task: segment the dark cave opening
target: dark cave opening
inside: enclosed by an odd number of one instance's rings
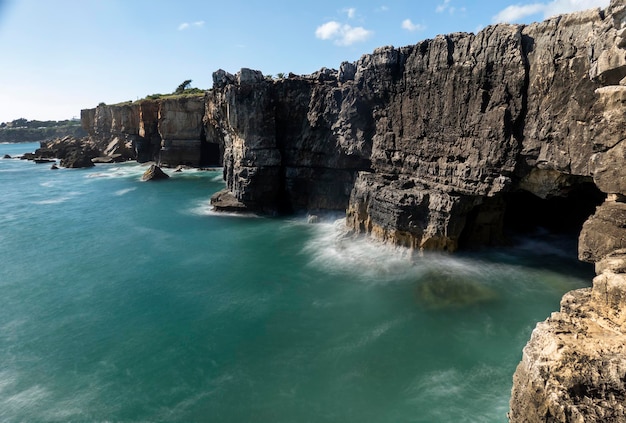
[[[606,195],[602,192],[591,182],[581,182],[574,185],[561,196],[555,196],[544,199],[524,190],[520,190],[485,199],[482,204],[473,208],[467,215],[464,228],[459,238],[459,249],[468,250],[487,246],[510,245],[514,239],[520,236],[536,234],[538,231],[553,234],[561,234],[577,238],[585,221],[594,213],[596,208],[605,200]]]
[[[504,235],[510,235],[531,233],[541,228],[555,234],[579,234],[585,221],[594,213],[596,208],[606,199],[606,195],[602,192],[591,182],[584,182],[573,186],[565,196],[543,199],[526,191],[518,191],[505,194],[504,199],[506,205],[503,223]]]
[[[219,143],[213,143],[202,140],[200,148],[200,166],[215,167],[222,165],[221,160],[222,156]]]

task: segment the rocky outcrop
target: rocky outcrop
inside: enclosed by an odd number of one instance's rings
[[[603,204],[592,218],[585,223],[580,239],[579,258],[595,262],[597,275],[593,282],[593,287],[570,292],[562,298],[560,312],[554,313],[544,322],[538,324],[523,352],[522,360],[515,371],[511,400],[510,422],[626,422],[626,330],[626,274],[626,204],[611,199]]]
[[[160,167],[152,163],[149,168],[143,173],[141,180],[144,181],[154,181],[168,179],[169,177]]]
[[[347,89],[338,83],[336,71],[323,70],[316,74],[306,77],[291,76],[277,81],[267,79],[260,72],[244,69],[234,77],[222,71],[214,75],[215,87],[208,95],[206,116],[207,134],[214,134],[224,151],[224,172],[228,187],[236,199],[247,206],[250,211],[279,212],[307,209],[345,210],[356,171],[369,168],[368,158],[371,147],[365,144],[355,145],[346,138],[347,132],[368,130],[362,127],[372,123],[353,118],[361,104],[354,94],[355,86]],[[344,100],[353,104],[343,110],[337,108]]]
[[[100,151],[96,145],[85,138],[78,139],[70,136],[47,141],[40,141],[40,147],[34,153],[23,155],[23,158],[44,162],[43,160],[55,158],[61,159],[61,166],[68,168],[81,168],[94,166],[92,159],[101,155]]]

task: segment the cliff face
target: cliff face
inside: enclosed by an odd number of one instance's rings
[[[384,47],[352,64],[344,63],[339,71],[324,70],[308,76],[268,81],[259,72],[245,70],[234,76],[218,71],[204,121],[224,150],[225,177],[230,193],[250,210],[268,212],[298,209],[347,209],[347,224],[356,231],[370,233],[381,239],[414,248],[454,250],[461,244],[497,244],[502,237],[510,194],[522,190],[544,199],[564,197],[582,185],[595,185],[606,193],[622,192],[606,185],[622,182],[622,166],[613,166],[622,155],[624,87],[616,84],[626,75],[626,69],[617,2],[606,11],[596,10],[558,17],[530,26],[496,25],[475,34],[451,34],[402,48]]]
[[[183,96],[111,105],[100,105],[93,109],[81,110],[81,123],[93,142],[95,142],[106,155],[118,153],[141,162],[156,160],[167,166],[187,165],[198,166],[202,164],[202,144],[205,140],[202,121],[204,113],[204,100],[202,96],[187,97]]]
[[[323,70],[309,77],[295,77],[274,81],[264,78],[260,72],[244,69],[234,77],[222,71],[215,74],[215,87],[210,94],[207,103],[207,133],[216,134],[217,142],[224,146],[224,172],[228,187],[235,197],[250,209],[268,212],[300,210],[345,210],[357,170],[368,169],[371,146],[363,140],[353,142],[352,133],[371,131],[372,119],[361,121],[359,113],[362,101],[356,97],[354,86],[341,84],[336,71]]]
[[[626,320],[623,313],[626,288],[626,221],[624,147],[625,143],[626,63],[624,32],[626,25],[626,8],[614,1],[604,15],[589,12],[554,19],[530,26],[524,31],[532,40],[529,104],[529,113],[536,117],[527,123],[523,154],[527,164],[541,170],[550,169],[554,175],[579,175],[592,178],[595,185],[603,192],[608,194],[607,199],[584,224],[579,241],[579,259],[596,263],[597,276],[593,282],[593,287],[568,293],[563,298],[560,311],[535,328],[514,376],[510,417],[512,422],[620,422],[626,420],[624,405],[626,398]]]

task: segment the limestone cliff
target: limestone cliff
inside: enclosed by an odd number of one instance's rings
[[[93,109],[81,110],[82,127],[88,132],[91,140],[106,154],[121,154],[129,158],[144,162],[153,160],[161,162],[165,166],[189,165],[196,166],[203,164],[204,129],[202,123],[204,112],[204,96],[173,96],[155,100],[144,100],[113,105],[102,104]]]
[[[225,177],[230,194],[252,211],[272,212],[305,209],[347,209],[347,224],[356,231],[370,233],[381,239],[418,249],[456,250],[460,245],[500,243],[513,192],[527,192],[544,199],[567,196],[578,189],[591,191],[590,214],[602,193],[622,192],[606,185],[623,182],[623,167],[614,165],[622,155],[624,86],[616,85],[626,74],[626,70],[618,2],[609,8],[562,16],[528,26],[496,24],[476,34],[450,34],[403,48],[383,47],[353,63],[343,63],[339,71],[325,69],[312,75],[269,80],[257,71],[245,70],[233,76],[221,71],[215,74],[215,87],[207,96],[205,123],[215,142],[223,146]]]

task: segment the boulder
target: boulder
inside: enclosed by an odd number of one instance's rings
[[[223,190],[218,192],[211,197],[211,204],[215,211],[224,212],[239,213],[243,213],[251,211],[243,203],[237,200],[229,190]]]
[[[141,180],[144,181],[152,181],[168,179],[170,176],[163,172],[159,166],[153,164],[143,173]]]

